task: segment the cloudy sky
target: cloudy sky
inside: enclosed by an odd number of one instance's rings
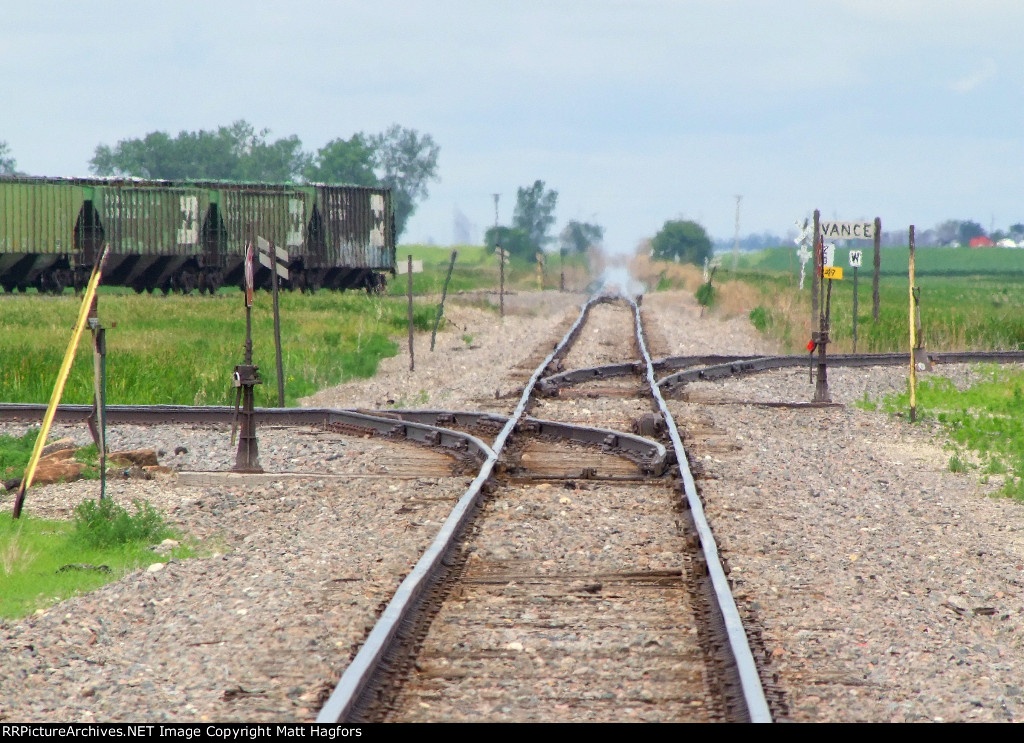
[[[509,222],[517,188],[540,179],[559,192],[557,230],[570,218],[604,225],[609,249],[628,252],[670,218],[698,219],[715,238],[733,238],[737,194],[742,195],[740,232],[784,232],[817,206],[828,219],[882,218],[884,229],[927,228],[947,218],[971,219],[998,228],[1024,221],[1024,3],[1019,0],[389,0],[319,2],[243,0],[90,2],[42,0],[5,5],[0,24],[0,132],[22,172],[51,176],[86,175],[95,146],[156,131],[211,129],[243,118],[275,139],[296,134],[308,151],[358,131],[377,133],[394,123],[431,135],[440,146],[439,176],[402,239],[450,244],[458,211],[481,231],[494,222],[493,193],[500,193],[500,220]]]

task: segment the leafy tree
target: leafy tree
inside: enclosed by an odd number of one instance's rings
[[[266,138],[269,130],[256,131],[247,121],[240,120],[227,127],[221,126],[215,131],[200,130],[196,132],[181,131],[174,139],[165,132],[151,132],[142,139],[121,140],[114,148],[99,144],[90,162],[91,172],[103,176],[130,176],[159,179],[209,179],[278,182],[296,181],[308,164],[309,156],[302,152],[300,140],[295,135],[269,143]]]
[[[651,241],[652,255],[656,260],[667,260],[702,265],[705,257],[710,258],[713,251],[712,244],[703,227],[696,222],[680,220],[668,220]]]
[[[16,173],[16,161],[10,154],[9,147],[6,141],[0,141],[0,175],[12,175]]]
[[[485,245],[492,254],[498,245],[511,256],[515,256],[531,262],[536,261],[536,251],[528,235],[521,230],[504,226],[490,227],[485,234]]]
[[[396,237],[403,232],[419,201],[428,195],[427,184],[430,180],[439,180],[437,173],[437,163],[439,148],[429,134],[419,135],[416,130],[403,128],[395,123],[383,133],[369,137],[369,144],[373,152],[373,163],[378,173],[381,185],[392,189],[392,199],[394,207]]]
[[[967,246],[972,238],[986,235],[985,230],[979,223],[969,220],[953,220],[945,220],[935,228],[936,236],[940,244],[945,245],[956,243]]]
[[[345,184],[370,187],[380,184],[373,170],[374,152],[366,136],[362,133],[357,133],[347,140],[338,138],[331,141],[321,148],[305,168],[304,177],[310,182],[337,184]]]
[[[958,235],[960,242],[965,245],[969,243],[971,239],[985,235],[985,229],[978,223],[970,220],[966,220],[959,223]]]
[[[937,225],[935,229],[936,237],[940,245],[948,245],[959,240],[959,229],[960,223],[956,220],[947,220]],[[904,242],[907,240],[904,237]]]
[[[600,226],[593,224],[570,220],[560,234],[560,241],[563,254],[576,253],[580,254],[585,253],[589,247],[598,245],[603,241],[604,229]]]
[[[90,162],[91,172],[103,176],[129,176],[168,180],[203,179],[282,183],[303,180],[369,186],[382,186],[392,189],[397,234],[401,234],[418,202],[427,196],[427,182],[437,179],[437,162],[439,151],[431,136],[395,125],[378,135],[355,134],[347,140],[339,138],[329,142],[314,155],[302,151],[301,141],[294,135],[274,141],[267,140],[269,130],[256,131],[247,121],[240,120],[214,131],[181,131],[175,138],[164,132],[151,132],[142,138],[120,140],[115,147],[98,145]]]
[[[545,183],[538,179],[531,187],[518,189],[516,205],[513,214],[512,227],[521,231],[528,237],[531,254],[541,251],[550,240],[547,233],[555,221],[554,212],[557,203],[558,193],[553,190],[545,190]]]

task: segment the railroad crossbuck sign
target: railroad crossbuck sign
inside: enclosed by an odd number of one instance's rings
[[[271,255],[272,250],[271,243],[262,237],[257,237],[257,242],[259,249],[259,263],[270,270],[276,269],[278,275],[283,279],[289,279],[289,272],[286,267],[289,261],[289,256],[287,251],[277,247],[273,248],[273,252],[276,253],[276,261],[272,260]]]
[[[874,239],[874,222],[855,222],[823,221],[820,225],[822,239]]]

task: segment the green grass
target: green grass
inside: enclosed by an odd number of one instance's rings
[[[0,434],[0,482],[14,479],[21,480],[35,444],[40,429],[36,427],[29,430],[23,435],[19,437]],[[97,447],[94,443],[76,450],[75,459],[85,465],[81,475],[82,479],[99,479],[100,475]]]
[[[915,270],[919,276],[973,276],[984,274],[1024,280],[1024,250],[1005,248],[986,248],[982,249],[925,247],[918,246],[915,251]],[[783,246],[740,255],[737,268],[740,272],[751,271],[799,276],[800,268],[795,246]],[[883,247],[880,252],[880,275],[906,277],[909,260],[909,247]],[[870,277],[873,272],[873,246],[868,242],[864,242],[855,248],[836,248],[835,265],[844,267],[844,273],[852,275],[852,270],[849,266],[849,251],[856,248],[863,251],[862,265],[859,270],[860,278]],[[732,259],[724,261],[720,270],[732,270]],[[808,262],[808,273],[814,264]]]
[[[1024,350],[1024,251],[1007,249],[961,249],[921,248],[915,253],[916,283],[919,288],[923,346],[929,350]],[[933,375],[921,381],[917,390],[918,419],[935,421],[945,427],[954,451],[947,464],[953,473],[979,469],[985,482],[1001,479],[1000,493],[1024,500],[1024,371],[993,366],[981,367],[983,379],[966,390],[958,390],[948,379]],[[739,270],[730,273],[728,261],[722,266],[726,277],[741,280],[755,288],[760,303],[750,311],[750,320],[759,331],[775,337],[788,353],[801,353],[810,333],[810,276],[803,291],[797,290],[799,266],[787,247],[741,257]],[[907,273],[909,252],[906,248],[884,248],[881,253],[880,310],[877,323],[871,316],[872,251],[868,249],[858,276],[858,352],[906,351],[909,347],[909,281]],[[844,266],[845,278],[832,284],[831,331],[833,352],[850,351],[852,339],[853,281],[845,250],[837,250],[836,264]],[[877,402],[866,397],[855,404],[864,410],[906,411],[909,407],[909,391]]]
[[[235,403],[230,379],[234,366],[243,362],[245,313],[240,291],[223,291],[214,296],[149,296],[104,291],[99,300],[99,317],[107,329],[107,401],[111,404],[148,404],[227,405]],[[353,378],[373,376],[380,359],[396,354],[398,346],[391,338],[407,332],[407,306],[401,300],[355,293],[320,292],[314,295],[283,293],[280,298],[286,406],[322,388]],[[0,349],[0,401],[47,403],[77,315],[80,300],[71,295],[53,297],[0,295]],[[277,405],[271,296],[259,291],[253,310],[253,357],[265,382],[256,388],[256,404],[262,406]],[[92,345],[89,333],[84,334],[62,401],[84,404],[92,402]],[[414,309],[414,326],[420,331],[431,329],[435,307],[420,303]]]
[[[450,260],[451,250],[456,249],[458,253],[448,290],[450,294],[462,291],[487,290],[497,290],[499,283],[499,269],[494,255],[482,246],[463,246],[443,247],[420,245],[404,245],[397,248],[397,263],[405,265],[409,255],[423,262],[424,271],[413,275],[413,295],[439,295],[442,291]],[[505,283],[508,290],[533,290],[537,289],[536,274],[536,264],[513,257],[505,268]],[[545,288],[558,288],[560,260],[557,255],[548,255],[544,273]],[[392,296],[405,296],[408,291],[408,276],[397,275],[388,281],[388,294]],[[572,269],[586,273],[587,256],[575,255],[566,257],[565,266],[567,271]]]
[[[106,498],[101,505],[87,500],[77,507],[75,521],[57,521],[24,516],[15,521],[8,513],[0,515],[0,618],[18,618],[69,597],[95,589],[137,568],[174,557],[187,557],[193,554],[192,547],[180,546],[167,556],[160,556],[150,551],[149,546],[175,534],[163,523],[162,516],[146,504],[136,502],[134,514],[116,505]]]
[[[965,390],[958,390],[948,378],[933,377],[920,382],[917,391],[917,410],[919,420],[934,420],[941,424],[947,432],[954,450],[949,465],[951,471],[961,472],[967,469],[965,451],[971,451],[986,475],[1004,475],[1001,494],[1024,500],[1024,371],[988,365],[981,367],[983,379]],[[909,390],[901,394],[887,396],[882,402],[882,409],[891,413],[908,410],[909,404]]]
[[[1024,250],[997,249],[983,250],[927,248],[918,251],[916,284],[920,289],[920,308],[924,346],[930,350],[1024,350]],[[799,353],[810,336],[810,275],[805,282],[805,290],[798,290],[799,263],[791,274],[785,249],[775,249],[741,257],[740,268],[735,273],[723,267],[724,278],[743,280],[760,294],[764,316],[757,318],[758,328],[779,340],[787,353]],[[909,347],[909,303],[906,249],[883,248],[879,321],[872,319],[872,268],[863,266],[858,275],[857,351],[862,352],[883,352],[905,350]],[[852,347],[853,315],[853,272],[847,266],[843,280],[832,282],[831,309],[831,351],[848,352]],[[844,266],[845,254],[840,249],[836,264]],[[796,307],[788,315],[779,308],[784,305]]]
[[[35,428],[30,430],[20,437],[15,437],[4,434],[0,436],[0,482],[16,478],[20,480],[29,461],[39,429]]]

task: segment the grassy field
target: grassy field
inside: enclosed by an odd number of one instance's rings
[[[235,401],[230,379],[234,366],[243,362],[245,315],[241,293],[236,289],[223,289],[214,296],[137,295],[129,290],[100,287],[99,318],[107,330],[107,399],[110,404],[230,405]],[[369,296],[362,292],[281,293],[280,303],[286,405],[295,405],[298,399],[351,378],[373,376],[381,359],[398,353],[394,338],[407,333],[406,276],[391,277],[386,296]],[[23,295],[0,295],[0,401],[46,403],[49,399],[81,302],[68,291],[58,298],[29,292]],[[452,249],[429,246],[401,246],[398,251],[400,262],[409,254],[424,262],[424,271],[414,275],[414,326],[420,331],[431,329]],[[256,405],[277,406],[271,296],[258,291],[253,310],[253,356],[265,382],[256,388]],[[449,292],[498,289],[498,272],[493,256],[480,246],[460,246]],[[84,404],[92,402],[92,343],[88,331],[83,338],[62,401]],[[506,272],[506,286],[511,290],[536,289],[536,266],[513,260]],[[558,288],[558,269],[556,257],[545,271],[545,287]],[[585,275],[585,258],[575,257],[566,262],[573,277]]]
[[[107,331],[107,401],[112,404],[234,404],[230,380],[234,365],[242,363],[245,332],[245,314],[241,292],[224,290],[214,297],[137,295],[105,290],[99,298],[99,316]],[[407,306],[399,299],[355,293],[320,292],[314,296],[283,292],[280,298],[286,405],[321,388],[355,377],[373,376],[380,359],[396,354],[398,346],[391,338],[407,331]],[[31,294],[0,296],[0,349],[0,401],[47,403],[77,315],[80,300],[68,293],[58,298]],[[271,298],[267,293],[257,293],[253,311],[253,355],[265,383],[256,388],[258,406],[277,405]],[[68,404],[92,402],[92,342],[87,332],[82,340],[63,398]],[[420,331],[431,328],[435,308],[422,302],[415,307],[414,324]]]
[[[928,350],[1024,350],[1024,251],[1007,249],[952,249],[926,248],[916,251],[916,284],[919,288],[923,344]],[[916,395],[919,420],[941,423],[951,452],[948,465],[953,472],[973,472],[985,482],[998,482],[998,493],[1024,501],[1024,374],[1018,369],[982,365],[982,381],[965,390],[957,389],[940,370],[923,376]],[[798,289],[799,266],[788,247],[742,256],[736,271],[727,256],[717,274],[716,313],[747,315],[758,330],[777,339],[787,353],[803,353],[810,336],[810,275],[803,290]],[[906,351],[909,347],[909,250],[889,247],[881,252],[879,321],[872,320],[872,250],[865,251],[858,283],[858,352]],[[832,282],[830,352],[852,351],[853,283],[846,252],[838,249],[835,264],[844,267],[845,279]],[[649,269],[660,283],[694,290],[699,283],[699,269],[659,264]],[[880,400],[862,400],[860,406],[904,415],[909,407],[909,391]]]
[[[109,498],[99,504],[87,499],[78,506],[73,521],[47,520],[26,516],[14,521],[9,513],[0,514],[0,618],[17,618],[71,596],[92,590],[117,579],[131,570],[157,562],[165,562],[172,557],[185,558],[194,555],[194,545],[180,544],[162,557],[148,548],[166,538],[181,538],[166,526],[161,515],[145,504],[137,503],[131,511],[116,506]]]
[[[1024,347],[1024,249],[923,248],[916,251],[916,284],[920,289],[920,308],[924,346],[931,350],[1017,350]],[[716,278],[721,282],[739,281],[756,290],[757,300],[747,311],[756,310],[757,327],[779,339],[789,353],[799,352],[810,338],[810,267],[803,292],[798,289],[799,265],[794,259],[790,269],[790,249],[780,248],[742,256],[737,270],[731,270],[731,259],[726,259]],[[879,321],[872,321],[872,249],[867,248],[858,277],[858,352],[882,352],[907,349],[909,342],[909,283],[907,275],[909,252],[906,248],[884,248],[881,252]],[[844,279],[832,282],[831,313],[832,351],[845,352],[852,350],[853,308],[853,270],[848,267],[847,250],[837,250],[835,265],[844,267]]]
[[[410,254],[416,260],[423,260],[424,272],[413,276],[413,294],[437,295],[441,293],[453,249],[457,251],[457,257],[448,291],[452,293],[477,290],[497,290],[499,285],[499,269],[494,255],[482,246],[462,246],[446,247],[411,245],[397,248],[397,263],[404,264]],[[536,264],[513,257],[505,269],[505,284],[507,290],[534,290],[538,289]],[[586,256],[571,256],[564,259],[568,287],[584,287],[588,280]],[[558,289],[559,283],[560,261],[558,255],[550,255],[543,273],[543,284],[545,289]],[[388,293],[393,296],[407,294],[407,276],[401,275],[389,280]]]

